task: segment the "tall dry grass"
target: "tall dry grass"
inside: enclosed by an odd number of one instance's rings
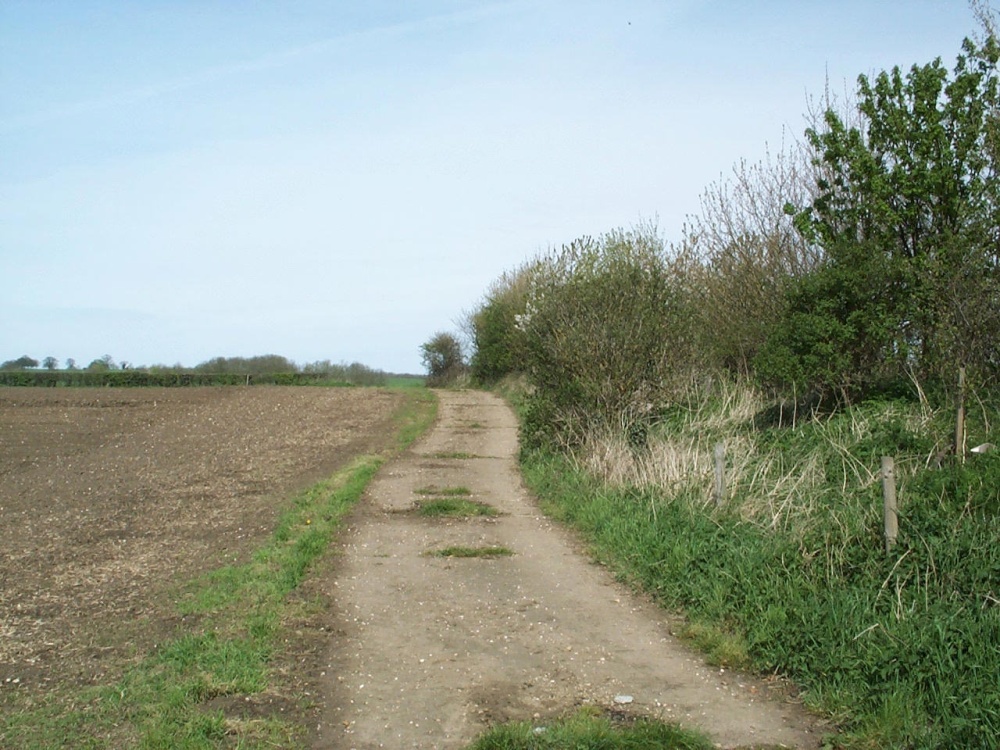
[[[746,383],[718,380],[693,383],[681,402],[664,410],[642,446],[636,447],[625,428],[603,427],[588,431],[574,455],[576,466],[612,486],[662,490],[657,496],[667,503],[682,497],[687,502],[707,506],[714,503],[714,449],[720,441],[725,447],[726,506],[757,525],[774,529],[805,531],[817,515],[869,516],[868,501],[880,481],[878,448],[884,449],[886,425],[896,425],[901,434],[925,434],[937,415],[924,404],[919,408],[894,402],[843,412],[833,416],[800,415],[793,426],[761,427],[761,417],[772,404],[763,392]],[[934,459],[934,450],[925,453],[897,454],[897,473],[902,483]]]

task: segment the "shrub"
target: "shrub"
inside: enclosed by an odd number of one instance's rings
[[[527,374],[534,391],[526,437],[530,441],[575,442],[591,424],[616,424],[629,431],[647,425],[657,406],[666,398],[679,380],[688,373],[692,353],[689,316],[685,298],[655,228],[645,226],[632,231],[616,231],[595,239],[583,237],[545,259],[535,271],[525,312],[518,324],[523,332]]]
[[[461,344],[455,336],[449,333],[438,332],[428,341],[421,346],[422,358],[423,363],[428,373],[427,383],[428,387],[441,387],[454,383],[466,370]]]
[[[534,275],[540,267],[540,261],[534,261],[503,275],[492,285],[480,307],[469,318],[473,348],[470,364],[471,375],[478,382],[488,385],[495,384],[507,375],[526,370],[526,342],[524,332],[517,323],[525,314]]]

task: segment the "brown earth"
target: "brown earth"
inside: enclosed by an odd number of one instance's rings
[[[647,715],[705,730],[719,747],[758,746],[816,748],[821,740],[816,722],[769,683],[710,667],[672,637],[672,620],[660,609],[629,591],[589,559],[569,533],[541,515],[520,481],[516,465],[517,433],[515,418],[506,404],[488,393],[441,392],[438,424],[411,452],[383,468],[343,537],[334,563],[310,584],[334,606],[312,638],[314,653],[302,666],[311,670],[318,702],[314,747],[365,750],[376,748],[461,748],[493,722],[515,719],[543,723],[586,704],[623,716]],[[429,519],[413,512],[428,489],[462,488],[503,514],[495,518]],[[426,553],[452,546],[510,548],[513,556],[488,559],[441,558]]]
[[[144,655],[154,643],[174,635],[179,625],[174,604],[179,584],[207,570],[247,558],[272,533],[277,514],[292,492],[330,475],[355,455],[386,448],[394,433],[392,415],[402,396],[384,390],[262,387],[174,389],[68,389],[0,388],[0,708],[17,698],[45,693],[56,687],[110,683],[130,659]]]
[[[278,713],[308,723],[315,748],[461,748],[492,722],[516,718],[543,722],[584,704],[605,708],[620,716],[651,715],[702,728],[722,747],[768,744],[809,749],[818,745],[816,724],[770,684],[711,668],[672,638],[672,619],[613,580],[604,569],[593,564],[571,535],[542,516],[518,479],[516,421],[507,406],[488,393],[442,391],[438,424],[413,450],[384,466],[341,537],[296,596],[329,603],[326,611],[308,607],[288,624],[288,640],[274,667],[282,689],[267,698],[212,705],[228,714]],[[0,389],[0,710],[15,697],[41,695],[57,687],[110,683],[126,665],[187,626],[175,615],[179,585],[206,570],[247,559],[272,533],[277,514],[292,492],[333,473],[355,455],[383,450],[393,438],[392,414],[402,395],[373,389],[208,388],[204,389]],[[416,490],[459,486],[502,513],[494,519],[432,520],[415,515]],[[509,558],[461,560],[424,554],[449,545],[502,545],[514,551]]]

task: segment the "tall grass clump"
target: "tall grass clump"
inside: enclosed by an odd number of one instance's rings
[[[596,554],[629,580],[656,594],[666,607],[683,611],[716,662],[789,675],[801,686],[807,703],[831,716],[844,732],[837,743],[847,747],[992,747],[1000,733],[1000,461],[998,454],[970,455],[965,463],[937,456],[954,414],[906,401],[873,402],[827,415],[799,415],[794,427],[762,407],[767,402],[749,388],[716,383],[693,388],[689,397],[658,415],[645,450],[628,449],[621,437],[593,435],[573,453],[527,452],[523,464],[527,480],[549,511],[576,526],[590,541]],[[877,468],[882,454],[897,457],[901,531],[895,548],[887,555],[881,535],[881,488]],[[717,440],[727,445],[727,499],[721,508],[712,500],[712,448]],[[985,409],[970,425],[972,441],[985,442],[996,411]]]

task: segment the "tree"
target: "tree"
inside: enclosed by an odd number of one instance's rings
[[[506,375],[525,370],[525,334],[518,325],[519,318],[524,315],[534,275],[540,266],[540,261],[532,261],[510,272],[504,273],[490,288],[483,303],[469,318],[469,331],[473,349],[470,366],[472,376],[481,383],[489,384],[497,382]]]
[[[76,362],[74,358],[68,358],[66,361],[66,370],[76,370]]]
[[[22,356],[14,360],[7,361],[0,364],[0,369],[5,370],[23,370],[35,368],[39,367],[39,362],[28,355],[22,355]]]
[[[46,356],[42,362],[42,366],[46,369],[50,371],[58,369],[59,360],[51,356]]]
[[[807,151],[802,144],[783,145],[776,155],[769,152],[759,163],[738,162],[729,178],[714,183],[702,194],[700,214],[691,218],[685,229],[680,251],[690,257],[691,289],[696,301],[692,308],[697,320],[699,346],[708,366],[745,377],[750,375],[752,363],[775,323],[780,320],[785,308],[785,293],[791,282],[814,269],[819,261],[817,248],[806,241],[794,226],[793,218],[784,212],[786,202],[805,203],[810,197],[812,172]]]
[[[997,63],[1000,53],[996,39],[990,35],[980,47],[966,39],[951,75],[939,60],[903,72],[898,68],[858,80],[859,126],[847,126],[837,112],[828,109],[821,126],[805,132],[819,176],[813,201],[801,209],[788,208],[805,240],[822,248],[824,259],[812,278],[789,291],[789,316],[774,331],[760,360],[762,374],[774,380],[827,389],[838,382],[858,394],[880,381],[904,379],[911,372],[943,380],[956,360],[996,373],[1000,360],[1000,197]]]
[[[432,387],[441,387],[454,382],[459,376],[465,372],[465,364],[461,344],[457,337],[450,333],[438,332],[428,341],[421,346],[422,362],[428,373],[427,384]]]
[[[100,358],[94,360],[85,368],[89,371],[104,372],[117,369],[117,367],[113,359],[109,353]]]

